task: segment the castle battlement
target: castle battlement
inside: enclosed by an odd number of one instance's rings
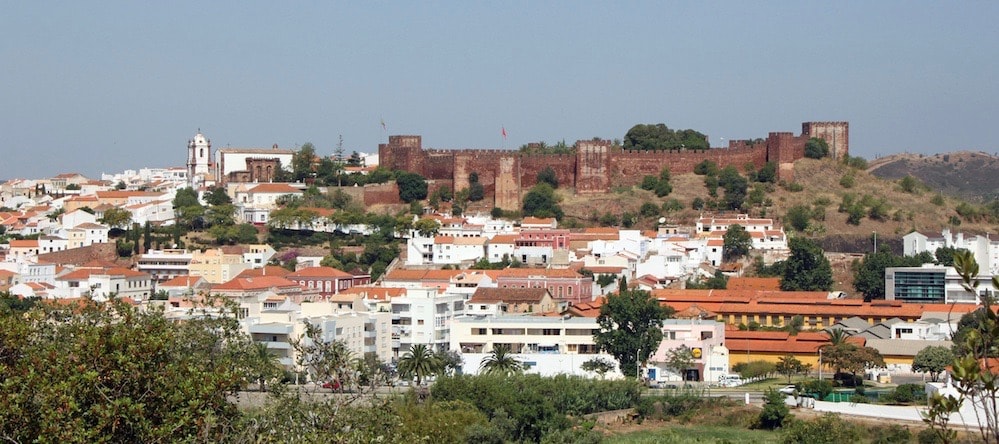
[[[471,173],[475,173],[497,206],[506,209],[516,209],[524,192],[537,183],[537,172],[550,167],[555,171],[559,183],[574,187],[577,193],[602,193],[614,186],[637,185],[645,175],[657,175],[664,166],[678,174],[692,172],[696,165],[706,160],[716,162],[720,167],[733,166],[743,170],[748,164],[759,170],[769,161],[777,165],[779,176],[786,179],[794,172],[790,164],[804,156],[804,146],[809,138],[816,137],[826,140],[834,157],[841,158],[848,154],[848,122],[803,122],[801,136],[790,132],[770,132],[766,139],[729,140],[729,146],[702,150],[681,150],[647,151],[611,149],[611,142],[604,140],[579,140],[575,154],[524,153],[516,150],[494,149],[423,149],[421,135],[390,135],[388,143],[379,145],[380,162],[388,168],[417,172],[430,180],[448,184],[457,190],[466,185]]]

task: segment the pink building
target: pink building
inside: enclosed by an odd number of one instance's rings
[[[571,303],[590,302],[593,296],[593,278],[582,275],[570,269],[507,268],[499,272],[496,278],[498,288],[544,288],[548,289],[555,301],[566,301]]]
[[[321,266],[304,268],[285,276],[286,279],[297,283],[304,288],[317,290],[322,298],[326,298],[339,293],[354,286],[369,284],[371,280],[370,275],[366,274],[355,275],[330,267]]]

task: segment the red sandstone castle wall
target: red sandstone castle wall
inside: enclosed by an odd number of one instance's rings
[[[475,171],[488,196],[494,196],[496,206],[506,209],[518,209],[523,191],[535,185],[538,173],[547,167],[552,167],[561,186],[572,187],[580,194],[606,192],[612,186],[637,185],[645,175],[658,175],[663,166],[669,166],[671,173],[679,174],[692,172],[694,167],[705,160],[715,161],[722,168],[731,165],[743,172],[749,163],[758,170],[767,162],[775,162],[781,179],[792,180],[793,162],[804,157],[804,145],[810,137],[820,137],[827,141],[834,156],[840,158],[848,154],[848,122],[804,122],[800,137],[788,132],[771,132],[765,141],[753,144],[742,140],[730,141],[728,149],[713,149],[705,151],[663,151],[657,152],[611,151],[609,141],[577,141],[577,155],[525,155],[516,151],[500,150],[423,150],[421,136],[389,136],[389,143],[379,145],[380,164],[388,168],[415,172],[439,184],[449,184],[456,189],[468,187],[470,174]],[[381,193],[375,200],[387,200],[389,192]],[[399,200],[396,189],[394,200]],[[370,201],[366,191],[365,202]]]
[[[761,168],[767,162],[767,147],[761,143],[748,148],[732,149],[712,149],[704,151],[622,151],[611,156],[610,163],[611,184],[615,186],[627,186],[639,184],[645,175],[658,175],[664,166],[668,166],[671,174],[680,174],[693,172],[695,166],[703,161],[708,160],[715,162],[721,168],[731,165],[744,172],[746,165],[752,164],[755,169]]]
[[[572,187],[575,182],[576,174],[575,167],[577,155],[571,154],[567,154],[551,155],[520,155],[520,162],[519,181],[522,188],[526,190],[537,184],[537,177],[543,170],[550,167],[555,173],[559,187]]]
[[[364,204],[367,206],[378,204],[397,204],[402,203],[399,197],[399,192],[397,184],[394,181],[382,184],[369,184],[364,186]]]

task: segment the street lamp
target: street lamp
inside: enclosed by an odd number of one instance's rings
[[[819,348],[818,373],[818,378],[821,382],[822,378],[822,348]]]
[[[873,239],[874,249],[874,253],[877,253],[877,232],[875,231],[873,231]]]

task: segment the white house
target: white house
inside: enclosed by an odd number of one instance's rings
[[[692,319],[668,319],[663,322],[663,330],[664,338],[655,353],[651,356],[645,368],[645,376],[652,380],[718,381],[721,376],[729,373],[728,349],[724,346],[725,338],[725,324],[714,320]],[[693,358],[693,365],[678,372],[667,367],[667,356],[671,351],[682,347],[689,349]]]
[[[592,334],[599,328],[594,318],[513,315],[509,316],[467,316],[455,318],[452,323],[450,349],[460,351],[463,359],[463,374],[478,374],[482,360],[498,345],[508,346],[514,357],[527,367],[526,372],[550,376],[562,374],[593,377],[597,375],[582,370],[582,364],[596,357],[615,362],[610,355],[599,353]],[[620,377],[621,373],[615,369],[608,377]]]

